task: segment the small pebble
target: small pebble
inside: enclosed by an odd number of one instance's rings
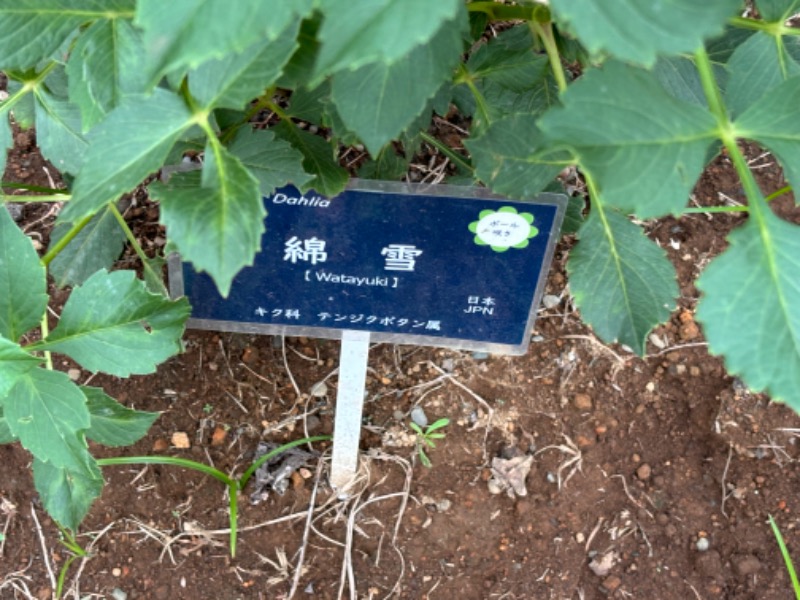
[[[78,381],[80,378],[81,374],[81,370],[76,368],[70,368],[67,373],[70,380],[74,381]]]
[[[476,351],[472,353],[472,358],[475,360],[487,360],[489,357],[489,352]]]
[[[573,402],[575,406],[578,410],[587,411],[592,409],[593,403],[592,398],[587,394],[583,393],[579,393],[575,395]]]
[[[441,366],[442,369],[447,372],[451,372],[453,371],[455,367],[455,363],[453,359],[451,358],[447,358],[442,361]]]
[[[426,414],[421,406],[416,406],[411,410],[410,415],[411,420],[420,427],[423,428],[427,427],[429,422]]]
[[[700,537],[696,543],[696,547],[698,551],[703,552],[707,551],[710,547],[710,543],[709,539],[705,537]]]
[[[122,573],[122,571],[120,568],[116,567],[112,569],[112,575],[115,577],[120,577]]]
[[[545,295],[542,300],[543,306],[547,309],[552,309],[558,306],[561,302],[561,297],[554,295]]]
[[[118,588],[114,588],[116,589],[112,590],[111,595],[114,600],[127,600],[128,595],[127,594],[127,593],[122,590]]]
[[[315,397],[319,398],[324,397],[328,394],[328,387],[324,381],[320,381],[312,386],[310,390],[310,394]]]
[[[393,413],[393,418],[398,421],[402,421],[405,417],[405,413],[403,411],[399,410],[395,410]]]
[[[651,467],[646,463],[644,463],[638,467],[636,471],[636,474],[639,479],[643,481],[649,479],[652,473]]]

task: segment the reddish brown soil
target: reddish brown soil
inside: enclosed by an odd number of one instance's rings
[[[564,296],[560,307],[540,312],[535,340],[526,356],[480,358],[456,351],[383,345],[372,348],[362,442],[364,478],[355,496],[344,502],[332,495],[325,481],[329,452],[319,482],[313,462],[285,493],[252,507],[242,496],[238,555],[230,559],[227,535],[196,533],[228,527],[227,501],[220,483],[200,474],[165,466],[105,468],[107,486],[81,529],[79,541],[92,552],[89,560],[74,562],[67,573],[67,597],[149,599],[262,599],[287,597],[302,548],[306,549],[296,598],[350,598],[569,599],[635,598],[673,600],[722,598],[778,600],[792,597],[791,585],[766,518],[774,514],[794,555],[800,558],[798,443],[800,420],[792,411],[751,392],[726,374],[720,359],[709,356],[692,313],[698,296],[693,281],[708,261],[725,247],[725,234],[745,216],[697,214],[648,222],[647,232],[664,246],[678,269],[682,295],[673,319],[655,332],[659,339],[644,359],[598,343],[570,305],[563,268],[572,240],[560,243],[546,293]],[[188,332],[185,353],[162,366],[156,375],[126,380],[80,374],[130,406],[164,412],[145,439],[124,451],[95,447],[97,456],[160,454],[194,459],[240,475],[261,439],[280,442],[332,431],[338,344],[327,341]],[[0,447],[0,526],[7,536],[0,557],[0,598],[53,597],[47,565],[57,573],[70,554],[59,544],[59,533],[42,509],[32,485],[29,455],[17,445]],[[408,431],[408,412],[417,402],[431,418],[450,417],[445,439],[429,454],[434,467],[426,469],[415,459],[413,447],[396,445]],[[493,457],[534,456],[525,498],[491,494],[487,482]],[[708,169],[693,195],[700,205],[720,204],[722,194],[740,200],[739,186],[723,158]],[[41,158],[18,136],[6,177],[46,185]],[[781,175],[774,165],[756,170],[766,191],[778,190]],[[788,197],[775,203],[780,215],[798,222],[799,210]],[[180,450],[170,443],[175,432],[187,433],[192,447]],[[310,396],[311,387],[325,379],[328,395]],[[26,210],[27,223],[43,215],[42,210]],[[311,529],[306,516],[316,487]],[[697,550],[700,538],[708,540],[708,550]]]

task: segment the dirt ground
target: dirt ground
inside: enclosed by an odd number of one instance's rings
[[[678,270],[682,296],[671,322],[653,332],[645,359],[597,342],[572,306],[563,268],[573,239],[560,242],[545,293],[561,298],[557,306],[540,311],[530,351],[519,358],[420,347],[377,345],[371,348],[362,443],[362,477],[347,500],[336,497],[327,484],[330,444],[314,444],[324,454],[296,472],[283,496],[273,492],[259,505],[241,497],[237,557],[229,557],[227,500],[222,484],[202,474],[165,466],[106,467],[107,487],[81,528],[78,539],[91,557],[73,562],[66,575],[66,597],[76,599],[263,599],[294,598],[627,599],[791,599],[791,584],[766,518],[774,515],[794,556],[799,557],[800,420],[792,411],[748,390],[725,372],[721,360],[709,355],[693,313],[698,293],[692,283],[709,259],[724,249],[726,233],[746,216],[697,214],[647,222],[647,233],[666,249]],[[131,407],[164,412],[146,438],[127,449],[92,448],[98,457],[157,454],[190,458],[239,475],[249,466],[259,441],[281,442],[332,432],[337,376],[338,342],[188,331],[185,353],[165,363],[154,376],[124,380],[72,371],[82,383],[91,381]],[[0,598],[52,598],[53,582],[70,554],[59,542],[59,532],[39,504],[29,469],[30,457],[19,445],[0,446],[0,529],[7,537],[0,547]],[[5,180],[46,185],[55,172],[37,155],[33,133],[17,134]],[[699,207],[741,199],[739,185],[723,157],[708,168],[692,197]],[[448,416],[445,438],[430,453],[431,469],[419,464],[409,423],[413,407],[421,407],[430,421]],[[160,245],[155,206],[136,204],[127,212],[149,251]],[[771,156],[749,149],[764,190],[778,190],[783,180]],[[21,224],[43,245],[55,212],[26,207]],[[773,203],[780,216],[800,223],[800,212],[789,195]],[[504,490],[492,473],[492,465],[517,483],[518,494]]]

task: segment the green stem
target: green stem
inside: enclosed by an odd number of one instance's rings
[[[40,260],[41,264],[46,267],[50,264],[55,257],[72,241],[89,222],[92,219],[93,215],[88,215],[74,224],[67,234],[56,242]]]
[[[0,195],[0,202],[5,203],[34,203],[57,202],[63,202],[71,200],[71,194],[55,194],[53,195],[37,195],[35,196],[19,195],[12,196],[8,195]]]
[[[60,194],[68,195],[68,190],[64,190],[28,184],[11,182],[0,182],[0,188],[21,189],[33,192]]]
[[[41,337],[42,340],[46,339],[49,334],[48,314],[46,309],[40,321]],[[53,370],[53,365],[52,356],[50,351],[45,350],[44,353],[45,361],[45,365],[47,370]]]
[[[456,83],[463,83],[467,85],[471,92],[476,102],[476,106],[481,117],[487,127],[491,122],[488,107],[485,99],[477,87],[471,75],[464,64],[461,63],[457,74],[455,80]]]
[[[112,213],[120,226],[123,230],[129,242],[142,263],[143,269],[150,273],[152,281],[161,281],[162,277],[153,270],[148,261],[149,260],[138,241],[129,227],[123,216],[118,209],[115,203],[110,204]],[[165,295],[169,294],[162,282],[161,288]]]
[[[238,492],[243,489],[258,467],[271,458],[291,448],[316,441],[331,440],[331,436],[324,435],[299,439],[281,446],[261,457],[250,466],[240,478],[234,479],[217,469],[208,465],[187,459],[175,457],[149,456],[125,457],[115,457],[96,460],[99,466],[108,466],[132,464],[151,464],[170,465],[195,470],[211,476],[227,486],[229,495],[230,546],[231,556],[235,558],[238,533]]]
[[[800,583],[787,547],[779,528],[772,515],[770,513],[769,518],[769,522],[777,542],[787,570],[789,574],[796,599],[800,600]]]
[[[420,132],[420,136],[424,141],[438,149],[443,154],[460,169],[465,170],[471,173],[474,172],[474,167],[463,157],[444,144],[438,139],[423,131],[424,132]]]
[[[238,482],[219,470],[199,462],[177,457],[157,456],[136,456],[134,457],[117,457],[97,459],[98,466],[107,466],[137,464],[151,464],[170,465],[195,470],[211,476],[229,487],[235,488]]]
[[[545,48],[551,67],[554,76],[560,93],[564,93],[567,88],[567,82],[565,73],[554,37],[551,22],[541,23],[531,19],[529,26],[533,34],[541,39]]]

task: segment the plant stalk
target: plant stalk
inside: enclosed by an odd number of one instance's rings
[[[541,39],[547,53],[551,68],[559,90],[562,95],[567,89],[567,82],[565,73],[553,34],[552,23],[540,23],[534,20],[528,22],[532,33]]]
[[[41,264],[47,267],[52,261],[84,228],[90,221],[94,215],[88,215],[75,223],[65,236],[60,239],[56,244],[52,246],[44,256],[40,260]]]
[[[148,261],[149,260],[147,256],[114,202],[110,204],[111,211],[120,226],[123,230],[128,240],[141,262],[144,270],[150,273],[153,281],[161,281],[161,276],[154,272]],[[162,290],[165,295],[169,294],[162,282]]]

